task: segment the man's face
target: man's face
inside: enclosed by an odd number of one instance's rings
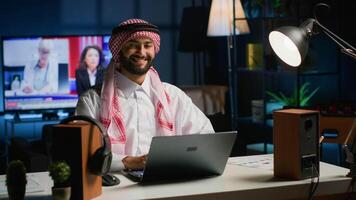
[[[135,75],[143,75],[147,73],[155,56],[154,45],[151,39],[145,38],[139,38],[137,39],[131,40],[129,41],[125,44],[120,52],[120,60],[123,68],[129,72]]]
[[[48,58],[50,53],[50,49],[46,48],[39,48],[39,57],[40,63],[47,63]]]

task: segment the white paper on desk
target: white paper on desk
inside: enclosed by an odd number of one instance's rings
[[[45,189],[33,175],[27,175],[26,193],[40,192],[45,190]],[[6,176],[1,176],[0,179],[0,196],[7,196],[6,178]]]
[[[228,164],[234,165],[238,165],[240,166],[253,168],[264,169],[273,170],[273,156],[269,155],[260,155],[258,156],[252,156],[240,157],[236,157],[232,159],[229,160]]]

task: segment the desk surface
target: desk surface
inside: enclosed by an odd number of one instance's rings
[[[289,199],[306,198],[309,191],[310,179],[298,181],[291,181],[274,178],[272,166],[273,161],[272,155],[262,155],[258,156],[238,157],[230,158],[224,173],[220,176],[182,182],[157,184],[153,185],[140,185],[131,181],[120,174],[116,174],[121,180],[120,186],[104,187],[102,195],[96,198],[97,200],[124,199],[264,199],[268,196],[268,199]],[[320,165],[320,181],[315,195],[320,196],[347,193],[351,179],[345,176],[349,170],[345,168],[340,167],[321,162]],[[25,197],[46,196],[51,195],[51,188],[52,182],[48,176],[48,172],[32,173],[31,176],[36,176],[45,190],[40,192],[27,193]]]

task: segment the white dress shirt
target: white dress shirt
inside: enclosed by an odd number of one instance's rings
[[[22,84],[22,88],[27,87],[31,88],[33,90],[31,94],[41,94],[54,93],[58,92],[58,64],[57,60],[51,57],[48,64],[45,69],[39,69],[38,64],[38,60],[34,61],[32,61],[28,64],[25,66],[24,73],[24,78]]]
[[[88,77],[89,75],[90,86],[94,86],[95,84],[96,79],[97,69],[96,69],[92,72],[91,70],[87,69]]]
[[[113,171],[119,170],[124,168],[122,161],[123,158],[127,156],[140,156],[148,153],[152,137],[158,135],[158,129],[156,121],[156,109],[153,103],[152,93],[150,79],[146,77],[142,85],[139,85],[119,73],[117,84],[119,99],[124,115],[124,122],[126,130],[126,136],[125,155],[119,155],[115,153],[115,144],[112,145],[113,159],[111,169]],[[171,100],[171,106],[175,121],[176,131],[176,135],[192,134],[197,133],[213,133],[214,130],[208,118],[201,112],[199,108],[194,105],[190,98],[180,89],[168,83],[162,83]],[[100,96],[93,90],[89,90],[81,96],[77,105],[76,114],[81,115],[87,115],[97,119],[99,119],[100,105]],[[109,127],[108,134],[110,135],[114,135]]]

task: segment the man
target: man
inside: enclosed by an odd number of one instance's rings
[[[38,59],[33,61],[26,66],[24,72],[24,79],[22,85],[22,92],[26,94],[41,94],[54,93],[58,91],[58,62],[51,56],[51,52],[53,49],[53,45],[52,41],[44,39],[45,40],[40,40],[38,48],[38,55],[39,55]]]
[[[200,133],[213,133],[214,131],[209,119],[194,105],[189,97],[182,91],[176,87],[167,83],[162,83],[159,78],[158,74],[152,66],[152,62],[159,50],[160,46],[160,37],[157,27],[141,19],[131,19],[122,23],[114,29],[109,42],[109,46],[112,53],[113,57],[108,67],[100,96],[97,91],[92,89],[83,94],[78,102],[77,106],[76,113],[80,115],[87,115],[100,120],[108,131],[112,146],[113,158],[111,170],[119,170],[124,168],[131,169],[142,169],[145,164],[147,152],[148,153],[152,137],[157,135],[164,136]]]

